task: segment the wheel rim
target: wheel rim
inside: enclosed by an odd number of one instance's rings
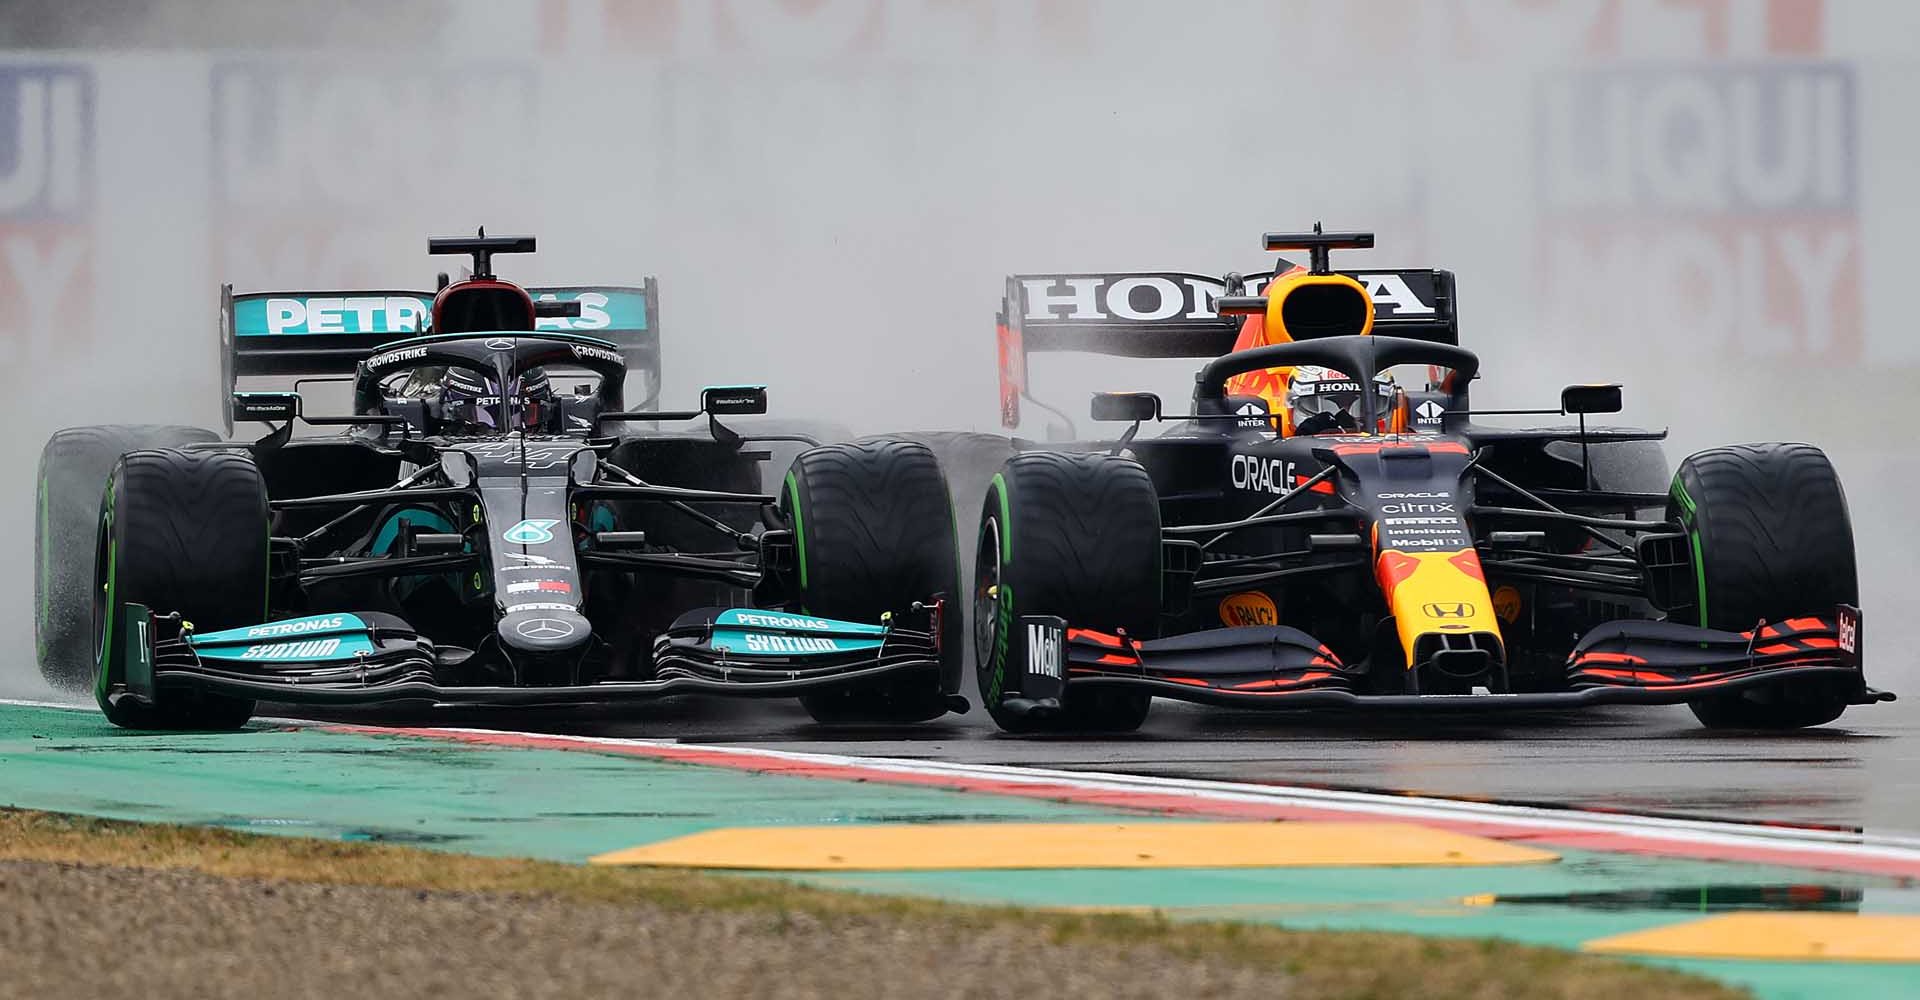
[[[1000,528],[997,518],[989,517],[983,522],[979,547],[976,556],[976,574],[973,605],[974,621],[973,626],[976,663],[983,673],[992,671],[993,653],[998,639],[999,609],[1002,578]]]
[[[110,610],[109,589],[111,585],[110,570],[113,561],[110,554],[112,522],[110,512],[105,512],[102,517],[97,535],[95,564],[96,568],[92,598],[93,621],[92,664],[90,671],[93,689],[98,693],[104,693],[105,653]]]

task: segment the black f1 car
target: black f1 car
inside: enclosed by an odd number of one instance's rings
[[[483,236],[430,242],[430,252],[473,255],[473,275],[436,292],[222,294],[222,335],[230,390],[239,376],[293,376],[351,386],[351,415],[307,416],[300,392],[233,392],[231,418],[274,428],[256,441],[226,441],[186,428],[80,428],[57,433],[42,456],[38,564],[41,661],[51,680],[90,679],[99,704],[113,723],[136,728],[230,728],[248,721],[256,701],[326,706],[405,701],[454,706],[528,706],[615,702],[691,692],[800,699],[817,720],[919,721],[960,710],[961,618],[946,603],[960,589],[951,503],[939,463],[924,445],[895,440],[807,446],[771,493],[760,485],[766,443],[793,438],[736,433],[722,418],[766,412],[764,386],[707,387],[696,411],[657,410],[658,331],[653,287],[526,289],[492,275],[491,255],[533,251],[532,238]],[[633,361],[647,384],[643,409],[624,404]],[[294,438],[300,424],[345,427],[342,435]]]
[[[1849,706],[1893,698],[1863,683],[1854,545],[1842,488],[1824,453],[1804,443],[1720,447],[1689,456],[1669,475],[1657,432],[1587,426],[1587,416],[1621,409],[1618,385],[1568,386],[1557,409],[1497,412],[1578,415],[1578,426],[1515,428],[1483,425],[1467,398],[1481,360],[1459,346],[1453,275],[1445,271],[1332,271],[1330,250],[1373,245],[1371,234],[1326,234],[1268,235],[1268,250],[1309,250],[1311,267],[1280,266],[1256,298],[1240,279],[1174,273],[1014,275],[1000,317],[1003,418],[1016,425],[1026,388],[1028,352],[1073,349],[1139,357],[1213,357],[1197,374],[1192,413],[1169,417],[1152,393],[1096,394],[1092,417],[1132,423],[1117,440],[1023,452],[1006,462],[985,493],[974,578],[975,641],[981,696],[1004,730],[1129,730],[1141,725],[1153,697],[1253,708],[1535,709],[1612,703],[1687,704],[1708,727],[1788,728],[1826,724]],[[1234,351],[1242,315],[1264,321],[1264,345]],[[1287,407],[1343,415],[1316,434]],[[1340,390],[1351,407],[1315,410],[1305,393]],[[1174,421],[1166,434],[1138,436],[1143,423]],[[1232,391],[1265,380],[1281,393]]]

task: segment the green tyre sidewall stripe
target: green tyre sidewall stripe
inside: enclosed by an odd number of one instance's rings
[[[1011,564],[1011,523],[1007,485],[1003,473],[996,473],[991,481],[990,490],[999,500],[1002,530],[1000,540],[1002,565],[1003,569]]]
[[[793,472],[789,471],[785,479],[784,487],[789,503],[789,512],[792,518],[800,585],[804,594],[808,579],[805,535],[797,479]]]
[[[107,536],[105,599],[104,621],[100,632],[99,647],[96,651],[95,678],[96,701],[104,712],[109,707],[107,698],[111,688],[110,668],[116,635],[117,609],[117,542],[110,519],[104,531]]]
[[[1696,505],[1687,492],[1680,477],[1677,473],[1672,482],[1671,494],[1678,502],[1682,514],[1681,521],[1688,538],[1692,557],[1697,589],[1698,620],[1701,627],[1708,627],[1709,616],[1702,541],[1696,526]]]

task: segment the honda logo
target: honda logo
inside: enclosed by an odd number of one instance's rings
[[[1438,619],[1456,619],[1472,617],[1476,612],[1473,604],[1461,602],[1450,603],[1429,603],[1423,606],[1423,610],[1427,617]]]

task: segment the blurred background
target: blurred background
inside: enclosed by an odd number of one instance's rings
[[[1464,343],[1486,357],[1476,402],[1549,406],[1564,381],[1624,381],[1630,422],[1674,428],[1671,457],[1718,442],[1801,438],[1829,447],[1847,480],[1860,540],[1874,683],[1914,687],[1911,569],[1919,536],[1907,504],[1920,475],[1910,426],[1920,347],[1909,335],[1920,168],[1920,5],[1894,0],[1363,0],[1348,3],[1060,0],[0,0],[0,405],[16,487],[0,494],[19,599],[0,602],[0,628],[27,637],[33,464],[47,433],[67,424],[125,421],[220,424],[216,289],[431,288],[427,235],[537,233],[541,253],[499,265],[524,282],[661,282],[666,406],[688,405],[706,382],[768,382],[776,413],[884,428],[996,428],[994,313],[1009,271],[1171,269],[1212,273],[1266,269],[1259,233],[1312,225],[1376,231],[1379,247],[1352,265],[1448,267],[1458,272]],[[1044,357],[1033,368],[1035,392],[1079,414],[1088,388],[1154,388],[1180,399],[1193,365]]]

